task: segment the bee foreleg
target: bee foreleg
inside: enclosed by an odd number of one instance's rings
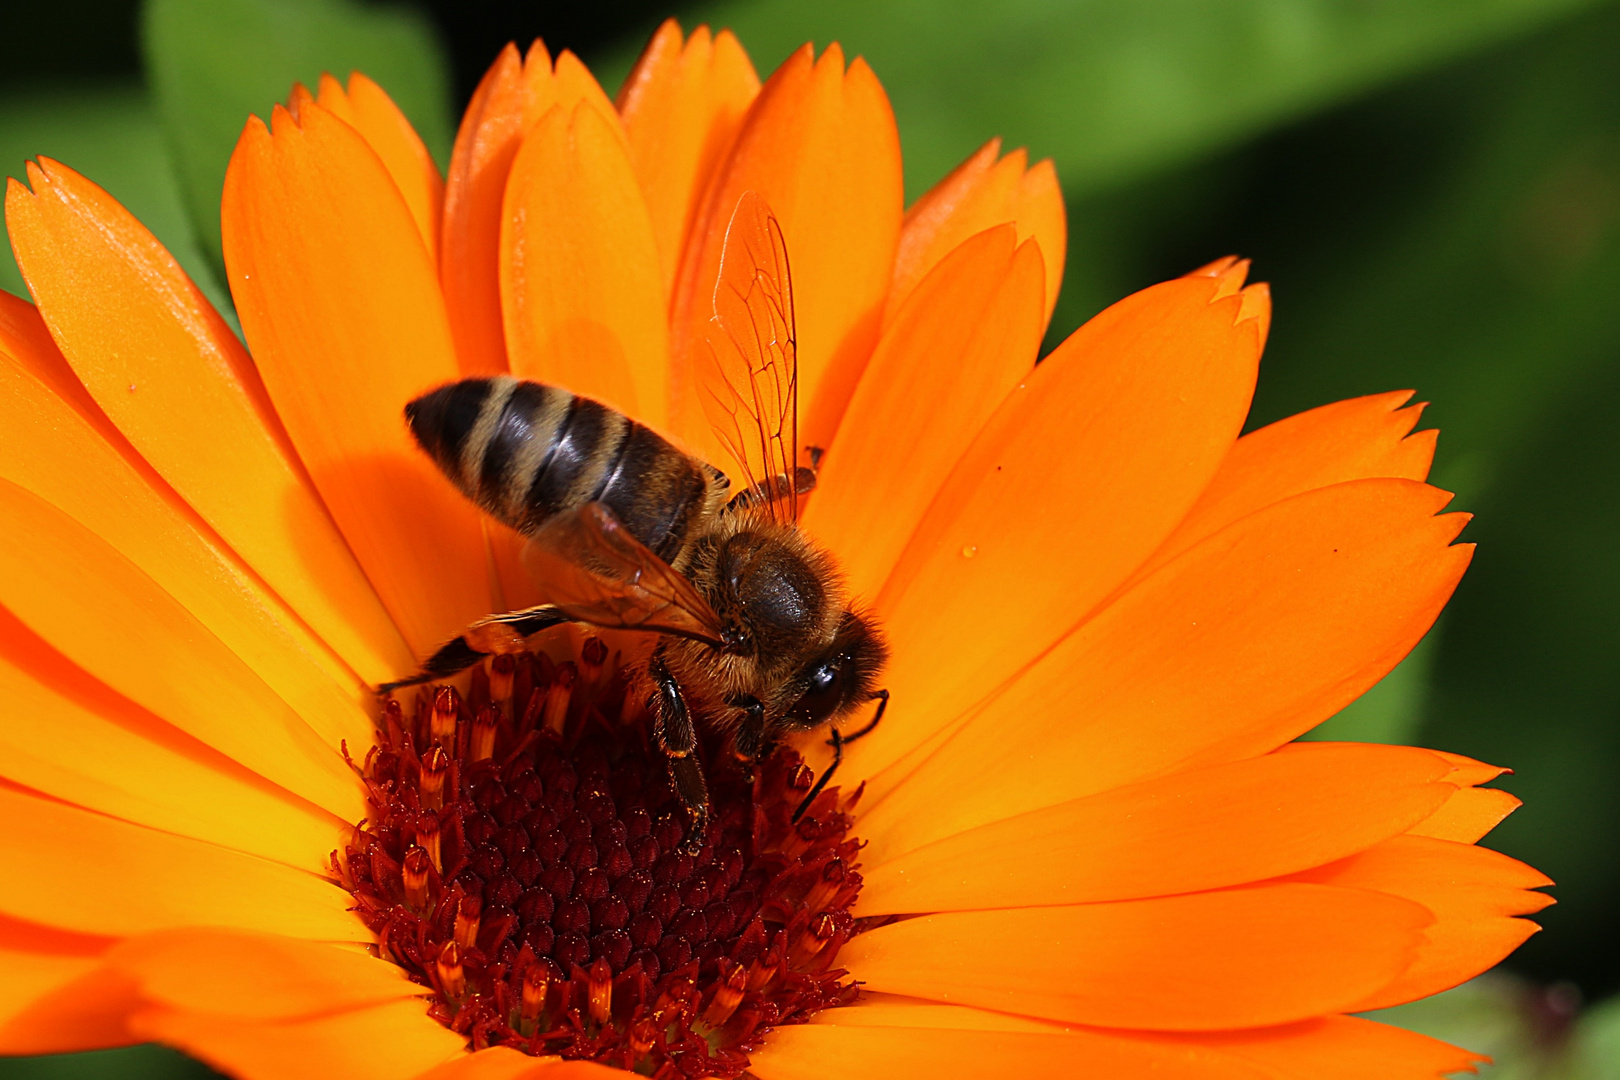
[[[752,762],[757,759],[761,750],[764,736],[764,706],[758,699],[751,696],[743,696],[728,703],[744,711],[744,716],[734,738],[734,754],[741,762]]]
[[[710,813],[708,788],[697,753],[697,736],[691,715],[679,685],[656,652],[649,663],[648,673],[654,685],[651,707],[654,717],[654,738],[667,760],[670,775],[677,795],[691,816],[691,823],[683,849],[688,855],[701,852]]]

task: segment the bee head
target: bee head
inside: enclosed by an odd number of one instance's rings
[[[802,668],[794,682],[801,694],[781,717],[780,724],[790,730],[808,730],[838,719],[875,695],[877,677],[887,657],[887,647],[875,627],[857,612],[845,610],[832,643]]]

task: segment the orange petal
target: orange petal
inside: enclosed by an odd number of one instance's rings
[[[1171,1036],[1181,1046],[1206,1048],[1265,1067],[1267,1076],[1320,1080],[1431,1080],[1471,1070],[1490,1059],[1412,1031],[1354,1017],[1328,1016],[1281,1028]]]
[[[97,402],[142,455],[322,637],[369,682],[383,681],[410,665],[409,652],[312,487],[269,402],[251,360],[232,332],[160,243],[104,191],[71,170],[46,159],[30,171],[36,194],[14,184],[8,194],[7,219],[22,270],[69,362]]]
[[[173,1046],[229,1075],[246,1080],[281,1080],[290,1075],[310,1074],[354,1080],[407,1080],[454,1056],[466,1046],[466,1039],[426,1016],[426,1007],[421,1001],[407,1000],[296,1022],[260,1022],[164,1008],[147,1009],[131,1019],[131,1029],[144,1038]]]
[[[483,540],[475,510],[413,445],[401,414],[406,402],[457,375],[445,312],[432,267],[403,201],[386,194],[393,185],[380,162],[354,130],[312,104],[299,125],[282,109],[275,112],[273,136],[257,118],[248,122],[230,164],[222,209],[226,262],[241,321],[271,398],[326,504],[406,640],[419,655],[427,653],[491,608]]]
[[[588,68],[571,51],[565,50],[553,62],[542,42],[536,39],[524,60],[524,77],[529,89],[524,106],[525,130],[532,127],[555,105],[571,106],[582,103],[594,109],[623,137],[618,112]]]
[[[506,185],[501,242],[501,292],[510,367],[516,376],[557,384],[656,426],[665,424],[668,351],[664,295],[653,228],[617,122],[582,102],[554,107],[525,137]]]
[[[96,406],[61,354],[40,314],[32,304],[0,289],[0,355],[11,360],[13,365],[49,389],[52,396],[59,397],[82,413],[97,413]],[[8,181],[8,197],[20,185],[13,179]],[[98,418],[103,430],[110,431],[111,425]]]
[[[1345,400],[1300,413],[1247,434],[1235,443],[1208,487],[1181,525],[1135,576],[1144,577],[1202,539],[1242,517],[1288,497],[1348,480],[1379,477],[1425,480],[1434,454],[1436,432],[1432,429],[1409,435],[1422,414],[1423,404],[1400,408],[1412,395],[1408,390]]]
[[[1472,844],[1478,841],[1522,804],[1521,800],[1501,789],[1463,788],[1457,792],[1433,814],[1408,831],[1412,835]]]
[[[4,609],[0,607],[0,700],[5,700],[10,722],[0,726],[0,775],[48,795],[128,821],[322,872],[326,853],[341,845],[343,828],[337,820],[284,793],[254,773],[122,697],[57,652]]]
[[[0,970],[4,970],[6,987],[0,990],[0,1055],[58,1054],[127,1046],[140,1040],[127,1031],[126,1018],[137,1001],[128,982],[109,977],[95,958],[51,955],[0,949]]]
[[[1111,903],[938,914],[899,921],[852,938],[837,958],[870,989],[1075,1023],[1154,1030],[1205,1030],[1278,1024],[1338,1010],[1393,981],[1411,961],[1430,916],[1420,905],[1372,891],[1277,884],[1172,897]]]
[[[752,189],[766,201],[782,224],[791,267],[797,316],[800,445],[828,447],[877,337],[903,213],[899,139],[887,97],[864,60],[857,58],[845,72],[843,52],[835,43],[816,62],[808,45],[785,62],[758,94],[693,226],[672,301],[671,320],[675,380],[672,417],[677,431],[697,451],[722,468],[731,464],[707,425],[689,373],[710,317],[725,231],[741,196]]]
[[[362,73],[351,73],[347,90],[330,74],[321,75],[318,104],[357,130],[381,160],[409,209],[431,258],[438,259],[438,233],[443,201],[443,182],[435,163],[412,125],[382,88]]]
[[[513,1080],[545,1067],[535,1057],[510,1047],[497,1045],[456,1056],[419,1075],[418,1080]]]
[[[1014,223],[1020,243],[1035,238],[1046,266],[1042,331],[1050,318],[1060,286],[1066,253],[1066,211],[1052,161],[1046,159],[1026,169],[1027,155],[1022,147],[1000,158],[1001,139],[994,138],[916,201],[907,211],[896,252],[893,281],[885,315],[886,324],[896,317],[900,306],[931,269],[969,236],[1001,223]]]
[[[940,485],[1000,402],[1033,369],[1041,337],[1042,263],[1034,245],[1017,246],[1013,228],[1004,225],[968,239],[935,268],[886,331],[863,375],[819,475],[817,490],[803,518],[805,530],[839,555],[851,592],[858,597],[875,597]]]
[[[1442,750],[1430,750],[1450,761],[1458,770],[1456,779],[1458,783],[1473,785],[1486,783],[1510,772],[1507,768],[1488,764],[1456,753]]]
[[[750,1053],[749,1073],[763,1080],[890,1080],[897,1077],[949,1077],[953,1080],[997,1080],[1010,1076],[1081,1076],[1128,1080],[1273,1080],[1271,1074],[1218,1052],[1188,1046],[1154,1035],[1063,1026],[953,1005],[872,1003],[865,993],[855,1006],[820,1012],[810,1024],[780,1027],[771,1032],[760,1050]]]
[[[1389,671],[1427,631],[1468,563],[1469,546],[1447,546],[1466,519],[1463,515],[1433,516],[1451,496],[1414,481],[1386,479],[1357,481],[1298,496],[1234,523],[1130,591],[1067,637],[977,712],[920,767],[866,813],[862,828],[871,861],[974,826],[1166,773],[1264,754],[1338,711]]]
[[[588,1061],[559,1061],[551,1060],[536,1068],[531,1075],[534,1080],[623,1080],[620,1076],[622,1070]]]
[[[418,1080],[517,1080],[520,1076],[526,1080],[623,1080],[625,1071],[587,1061],[562,1061],[555,1057],[540,1058],[503,1046],[492,1046],[473,1053],[462,1054],[418,1076]]]
[[[124,1018],[134,999],[131,986],[100,971],[101,957],[112,943],[108,938],[67,932],[0,915],[0,970],[6,973],[0,981],[0,1055],[59,1053],[106,1048],[134,1042],[124,1029]]]
[[[1162,542],[1201,492],[1239,431],[1254,385],[1259,348],[1253,321],[1233,324],[1240,302],[1233,298],[1212,301],[1217,285],[1207,280],[1182,279],[1155,286],[1118,303],[1080,328],[1003,402],[938,492],[876,603],[894,650],[885,679],[894,701],[882,735],[851,748],[860,773],[870,776],[964,711],[1060,639]],[[962,628],[974,627],[972,647],[963,649]]]
[[[370,934],[348,908],[352,898],[336,885],[283,864],[233,852],[213,844],[153,830],[0,786],[0,808],[8,827],[0,832],[0,855],[9,866],[28,866],[28,876],[14,880],[0,896],[0,909],[21,919],[91,934],[123,936],[185,926],[222,926],[325,940],[370,941]]]
[[[536,41],[525,62],[512,44],[505,47],[484,77],[467,107],[453,150],[445,194],[439,270],[461,371],[464,375],[501,373],[507,370],[500,286],[500,245],[503,199],[509,171],[525,132],[553,105],[586,102],[617,123],[612,106],[583,65],[566,51],[554,67],[543,45]]]
[[[711,177],[730,146],[761,85],[748,56],[729,29],[711,37],[708,26],[699,26],[683,45],[680,27],[672,17],[661,25],[619,91],[618,106],[633,162],[651,217],[666,300],[673,287],[686,236]]]
[[[336,751],[342,738],[363,746],[372,736],[373,726],[357,704],[363,692],[353,675],[254,577],[132,449],[96,407],[44,333],[37,316],[27,304],[0,293],[0,476],[43,498],[103,540],[176,601],[304,719]],[[15,334],[9,329],[33,323],[43,344],[30,332]],[[35,547],[37,557],[48,558],[50,553]]]
[[[1442,781],[1452,770],[1443,758],[1416,748],[1330,744],[1177,774],[1050,807],[960,833],[877,865],[866,858],[857,913],[864,915],[1082,903],[1184,893],[1251,882],[1334,861],[1400,833],[1444,803],[1457,788]]]
[[[1293,879],[1383,892],[1421,904],[1436,916],[1414,963],[1397,980],[1344,1010],[1358,1012],[1398,1005],[1451,988],[1495,965],[1539,928],[1534,923],[1515,917],[1534,913],[1554,902],[1550,896],[1531,890],[1552,884],[1551,880],[1529,866],[1493,851],[1471,845],[1420,836],[1399,836],[1340,862],[1297,875]]]
[[[16,485],[0,479],[0,516],[8,525],[0,534],[0,602],[45,641],[116,691],[264,777],[350,822],[365,814],[362,788],[341,758],[233,652],[129,560],[55,508]]]
[[[508,43],[484,77],[468,105],[454,145],[445,192],[439,272],[462,375],[501,373],[507,370],[499,285],[499,244],[503,196],[509,168],[521,142],[524,88],[521,55]]]
[[[207,927],[185,927],[143,935],[115,946],[106,956],[107,967],[137,979],[143,999],[185,1012],[259,1021],[300,1019],[432,993],[429,988],[411,982],[398,965],[343,947],[277,935]]]
[[[1218,297],[1237,295],[1242,300],[1238,320],[1254,319],[1258,331],[1262,348],[1269,333],[1271,314],[1269,286],[1263,282],[1244,286],[1252,261],[1235,257],[1227,257],[1184,276],[1188,278],[1203,278],[1216,279]]]

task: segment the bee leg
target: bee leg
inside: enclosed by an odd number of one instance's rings
[[[732,512],[784,498],[789,494],[804,495],[811,493],[815,488],[818,476],[813,468],[797,466],[791,479],[786,474],[778,474],[738,492],[727,504],[727,510]]]
[[[697,737],[690,713],[679,686],[656,652],[649,663],[649,674],[655,686],[651,704],[654,717],[654,738],[666,757],[671,779],[677,794],[691,817],[691,824],[682,848],[685,853],[695,855],[702,849],[710,813],[708,788],[696,753]]]
[[[800,803],[790,821],[795,824],[801,819],[809,807],[824,789],[841,764],[844,739],[837,728],[832,728],[829,743],[834,747],[834,757],[832,761]]]
[[[473,648],[464,637],[457,637],[441,647],[424,663],[417,674],[408,678],[378,685],[378,693],[385,696],[399,689],[451,676],[479,662],[488,654]]]
[[[758,699],[751,696],[743,696],[728,703],[745,711],[745,715],[734,738],[734,753],[738,760],[747,763],[752,763],[758,758],[764,738],[764,706]]]
[[[378,693],[386,695],[398,689],[452,676],[474,665],[492,653],[521,647],[525,638],[542,630],[571,620],[557,608],[547,604],[535,607],[486,616],[473,624],[465,633],[441,646],[422,666],[421,670],[412,677],[378,685]]]

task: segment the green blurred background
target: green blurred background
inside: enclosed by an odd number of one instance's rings
[[[1250,256],[1275,291],[1276,316],[1252,423],[1346,396],[1407,387],[1433,403],[1425,420],[1443,431],[1434,479],[1479,517],[1464,537],[1480,544],[1473,567],[1440,625],[1397,672],[1316,734],[1446,747],[1516,769],[1503,785],[1528,803],[1486,842],[1541,867],[1559,882],[1543,931],[1495,974],[1385,1017],[1497,1055],[1493,1078],[1620,1079],[1620,788],[1609,778],[1620,760],[1620,312],[1620,5],[1579,0],[743,0],[720,4],[443,1],[412,6],[329,0],[55,0],[8,6],[0,50],[0,170],[21,177],[26,157],[56,156],[105,186],[155,230],[219,304],[217,201],[225,165],[246,113],[265,111],[294,80],[364,68],[403,105],[443,161],[461,105],[501,43],[538,37],[583,54],[612,91],[662,16],[734,27],[764,73],[801,42],[838,40],[870,60],[893,98],[905,146],[907,191],[914,197],[993,133],[1056,160],[1070,207],[1070,260],[1051,340],[1124,294],[1232,251]],[[204,1077],[208,1070],[162,1050],[141,1049],[55,1058],[0,1060],[0,1077]],[[0,289],[25,292],[8,252],[0,253]]]

